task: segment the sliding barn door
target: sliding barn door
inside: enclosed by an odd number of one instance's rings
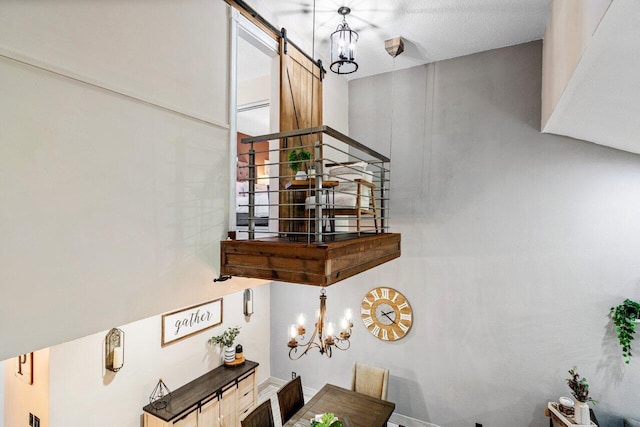
[[[280,92],[280,131],[284,131],[308,128],[322,125],[322,86],[321,71],[317,65],[291,44],[286,44],[285,38],[280,38],[281,77]],[[316,141],[321,140],[321,134],[285,139],[280,141],[280,204],[280,232],[305,231],[304,221],[289,220],[288,218],[300,218],[300,214],[304,215],[304,207],[291,206],[292,199],[295,195],[284,191],[287,182],[291,181],[293,172],[287,165],[289,151],[295,147],[305,146],[308,151],[313,153],[313,147]]]

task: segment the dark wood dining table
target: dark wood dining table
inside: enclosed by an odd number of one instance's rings
[[[319,414],[328,413],[333,413],[344,423],[344,427],[384,427],[395,409],[395,404],[391,402],[372,397],[330,384],[326,384],[322,389],[297,412],[293,416],[283,427],[309,427],[311,419]]]

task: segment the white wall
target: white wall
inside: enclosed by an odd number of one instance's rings
[[[4,362],[4,386],[5,390],[4,409],[4,425],[14,427],[28,426],[29,414],[31,413],[40,418],[40,427],[51,427],[49,415],[49,349],[45,349],[33,353],[33,384],[28,384],[15,375],[16,361],[15,357]]]
[[[329,71],[325,76],[323,82],[323,124],[333,128],[347,135],[349,130],[349,112],[348,83],[346,79]],[[330,161],[345,161],[349,159],[347,154],[333,149],[332,147],[336,147],[340,150],[348,152],[348,147],[343,143],[331,137],[324,135],[323,140],[325,147],[323,151],[324,158]]]
[[[193,0],[177,3],[169,1],[155,2],[152,14],[145,2],[91,3],[73,0],[57,4],[45,2],[1,2],[0,7],[0,47],[4,54],[16,55],[31,61],[116,89],[121,90],[143,99],[156,101],[186,113],[227,124],[227,51],[228,27],[226,19],[226,7],[222,1]]]
[[[396,403],[396,412],[446,427],[472,426],[475,422],[494,427],[546,427],[550,421],[543,415],[546,402],[570,393],[564,381],[573,365],[589,380],[592,396],[599,401],[595,409],[601,425],[620,425],[622,416],[639,417],[640,360],[625,366],[607,312],[626,298],[640,299],[638,256],[640,244],[640,157],[589,143],[539,132],[540,104],[541,42],[536,42],[473,55],[350,82],[350,136],[392,158],[391,231],[402,233],[402,257],[327,288],[329,317],[337,319],[346,305],[356,312],[367,290],[385,284],[406,294],[416,315],[413,328],[401,342],[383,343],[367,332],[362,322],[356,318],[350,351],[336,353],[330,361],[315,352],[294,363],[287,359],[285,327],[295,320],[297,312],[315,313],[319,290],[315,287],[284,284],[272,284],[272,375],[287,379],[293,369],[301,375],[305,386],[318,389],[327,382],[348,386],[353,362],[358,360],[390,368],[389,399]],[[390,122],[393,118],[393,144],[389,145]]]
[[[325,76],[323,82],[323,124],[331,127],[343,133],[348,134],[349,130],[349,101],[348,92],[349,88],[347,80],[343,77],[335,74],[329,71]]]
[[[245,80],[238,82],[238,98],[237,102],[240,107],[247,104],[262,102],[269,102],[270,96],[271,80],[270,69],[268,69],[266,75]],[[265,55],[255,49],[251,54]],[[248,53],[240,51],[239,54]]]
[[[549,19],[544,36],[542,86],[542,107],[541,127],[544,132],[547,124],[566,88],[583,54],[602,18],[611,3],[611,0],[556,0],[552,1]]]
[[[0,2],[0,81],[7,83],[0,86],[0,206],[12,208],[0,210],[3,237],[0,242],[0,334],[3,338],[0,360],[28,351],[53,345],[206,299],[226,287],[212,288],[212,278],[219,274],[219,240],[226,236],[228,177],[227,85],[228,31],[227,6],[221,1],[192,0],[155,2],[152,14],[146,2],[85,2],[74,0],[61,3],[33,2]]]
[[[104,373],[103,341],[107,331],[50,348],[50,373],[51,427],[85,425],[95,427],[139,427],[143,407],[149,403],[149,396],[160,377],[170,389],[174,390],[221,364],[220,355],[217,349],[207,345],[207,338],[221,333],[228,327],[241,325],[241,332],[235,342],[243,345],[245,357],[259,363],[258,382],[264,381],[270,374],[269,347],[270,304],[269,285],[254,288],[254,315],[247,321],[242,312],[242,291],[223,297],[223,324],[163,348],[160,344],[161,330],[161,316],[155,316],[120,327],[125,333],[125,364],[118,373]]]

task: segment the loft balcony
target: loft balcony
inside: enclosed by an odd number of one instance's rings
[[[231,224],[230,240],[221,241],[221,274],[323,286],[327,286],[396,258],[400,256],[400,235],[389,231],[388,207],[390,192],[389,159],[330,127],[321,126],[311,128],[243,138],[239,150],[236,189],[236,224]]]

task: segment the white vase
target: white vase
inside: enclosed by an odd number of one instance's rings
[[[298,180],[305,180],[307,179],[307,175],[305,171],[300,170],[296,172],[295,179]]]
[[[574,419],[577,424],[582,425],[590,425],[590,413],[588,404],[585,402],[575,401],[575,410]]]
[[[226,363],[230,363],[234,362],[235,358],[235,347],[231,346],[224,348],[224,362]]]

